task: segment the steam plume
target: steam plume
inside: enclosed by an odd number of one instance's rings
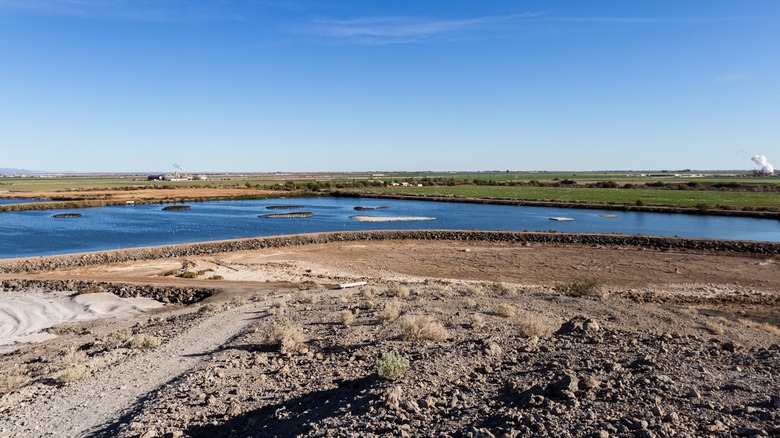
[[[179,170],[184,171],[186,170],[183,167],[176,163],[172,163],[172,167],[173,167]]]
[[[757,166],[760,166],[762,171],[771,174],[775,171],[773,165],[769,163],[764,155],[756,155],[751,160],[755,162]]]

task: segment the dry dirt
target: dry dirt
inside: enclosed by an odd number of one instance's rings
[[[386,241],[362,244],[334,243],[67,269],[49,272],[4,275],[0,278],[87,279],[138,284],[169,284],[216,287],[221,291],[195,306],[167,306],[130,318],[69,324],[54,328],[57,338],[0,357],[0,436],[482,436],[764,436],[780,433],[780,351],[777,325],[780,272],[773,257],[695,252],[664,252],[634,248],[495,244],[480,242]],[[378,377],[375,365],[390,350],[409,360],[409,370],[395,381]],[[599,279],[610,296],[571,296],[554,288],[582,278]],[[304,338],[282,347],[266,338],[269,327],[282,323],[299,329]],[[435,339],[411,339],[414,315],[435,321],[419,331]],[[162,344],[148,349],[131,348],[132,340],[143,335],[156,336]],[[84,379],[58,385],[56,378],[75,364]],[[341,291],[330,288],[345,281],[367,281],[373,285]],[[165,276],[165,272],[203,271],[195,280]],[[384,319],[393,303],[399,305],[399,318]],[[127,339],[115,341],[124,328]],[[404,286],[388,288],[392,281]]]

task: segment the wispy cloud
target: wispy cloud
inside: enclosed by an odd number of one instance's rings
[[[493,30],[510,27],[517,22],[540,16],[536,13],[490,16],[468,19],[434,19],[414,17],[374,17],[345,20],[321,19],[315,20],[314,25],[306,30],[321,36],[339,39],[347,39],[357,42],[376,44],[388,44],[418,41],[438,37],[452,36],[466,32]]]

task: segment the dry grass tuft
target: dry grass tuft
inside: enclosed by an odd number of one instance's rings
[[[465,284],[459,291],[464,295],[471,296],[483,296],[485,293],[482,287],[476,285],[470,284]]]
[[[134,349],[146,349],[153,348],[159,346],[162,342],[160,338],[151,335],[145,334],[139,334],[134,337],[130,343],[130,347]]]
[[[59,374],[54,378],[55,383],[61,385],[75,382],[83,380],[89,377],[89,373],[84,365],[71,365],[66,368]]]
[[[374,297],[376,293],[376,288],[372,286],[368,285],[367,285],[360,287],[359,291],[366,300],[372,300]]]
[[[185,271],[175,276],[182,278],[189,279],[196,278],[198,277],[198,273],[190,271]]]
[[[209,280],[222,280],[225,278],[221,275],[212,275],[212,276],[207,279]]]
[[[101,293],[105,291],[99,286],[91,286],[83,289],[81,289],[75,294],[80,295],[84,294]]]
[[[500,316],[507,318],[511,318],[515,316],[516,312],[516,310],[513,306],[506,303],[500,303],[496,311],[496,313]]]
[[[313,304],[317,302],[318,300],[318,296],[310,293],[306,291],[299,291],[296,295],[296,300],[299,302],[307,304]]]
[[[476,300],[472,299],[468,299],[465,301],[465,305],[470,308],[473,308],[477,306],[477,304]]]
[[[242,296],[234,296],[231,300],[232,305],[237,307],[245,305],[247,302],[246,298]]]
[[[132,336],[133,332],[131,328],[127,328],[111,333],[107,336],[103,342],[104,349],[112,349],[117,348],[125,344]]]
[[[545,324],[535,316],[528,314],[523,314],[518,319],[518,332],[521,337],[543,337],[548,336],[549,330]]]
[[[762,323],[757,322],[747,319],[739,319],[738,322],[745,326],[764,331],[768,333],[776,336],[780,336],[780,327],[775,326],[766,322]]]
[[[403,338],[408,341],[438,341],[446,339],[450,336],[448,332],[443,325],[431,317],[426,315],[411,315],[403,318],[400,322],[401,334]]]
[[[339,322],[343,325],[349,325],[353,323],[355,318],[353,313],[351,310],[345,309],[339,313]]]
[[[720,325],[716,323],[709,321],[708,320],[705,324],[705,328],[713,334],[717,335],[721,335],[724,334],[724,328]]]
[[[386,303],[385,304],[381,312],[379,312],[377,316],[380,321],[385,322],[390,322],[396,320],[400,314],[400,310],[401,306],[400,301],[394,300]]]
[[[477,313],[471,315],[471,319],[470,324],[472,329],[476,330],[480,330],[484,328],[485,326],[484,318],[481,314]]]
[[[5,394],[9,394],[19,390],[23,386],[28,383],[29,379],[25,376],[18,374],[13,374],[0,377],[0,393]]]
[[[376,304],[373,302],[375,301],[368,300],[370,301],[366,301],[363,305],[363,308],[366,309],[370,310],[376,307]]]
[[[278,347],[283,354],[294,351],[305,342],[305,337],[300,326],[292,324],[290,320],[283,318],[275,321],[266,326],[263,331],[263,344],[271,346]]]
[[[277,301],[273,303],[271,309],[270,307],[269,313],[273,315],[279,316],[284,314],[287,307],[287,303],[284,301]]]
[[[586,279],[575,279],[572,283],[557,284],[553,287],[555,291],[571,296],[580,297],[586,297],[602,299],[607,297],[608,293],[603,283],[599,280],[594,278],[590,279],[584,278]]]
[[[389,284],[387,291],[389,295],[393,297],[405,298],[409,296],[410,292],[408,288],[396,282]]]
[[[339,301],[342,303],[347,303],[351,300],[352,296],[352,292],[347,290],[345,290],[345,291],[341,293],[339,297]]]
[[[214,312],[218,311],[222,309],[222,305],[215,303],[210,303],[203,305],[199,308],[198,312],[201,313]]]

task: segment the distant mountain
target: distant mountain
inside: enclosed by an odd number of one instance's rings
[[[23,174],[35,174],[44,173],[40,171],[39,171],[23,169],[13,168],[0,168],[0,175]]]

